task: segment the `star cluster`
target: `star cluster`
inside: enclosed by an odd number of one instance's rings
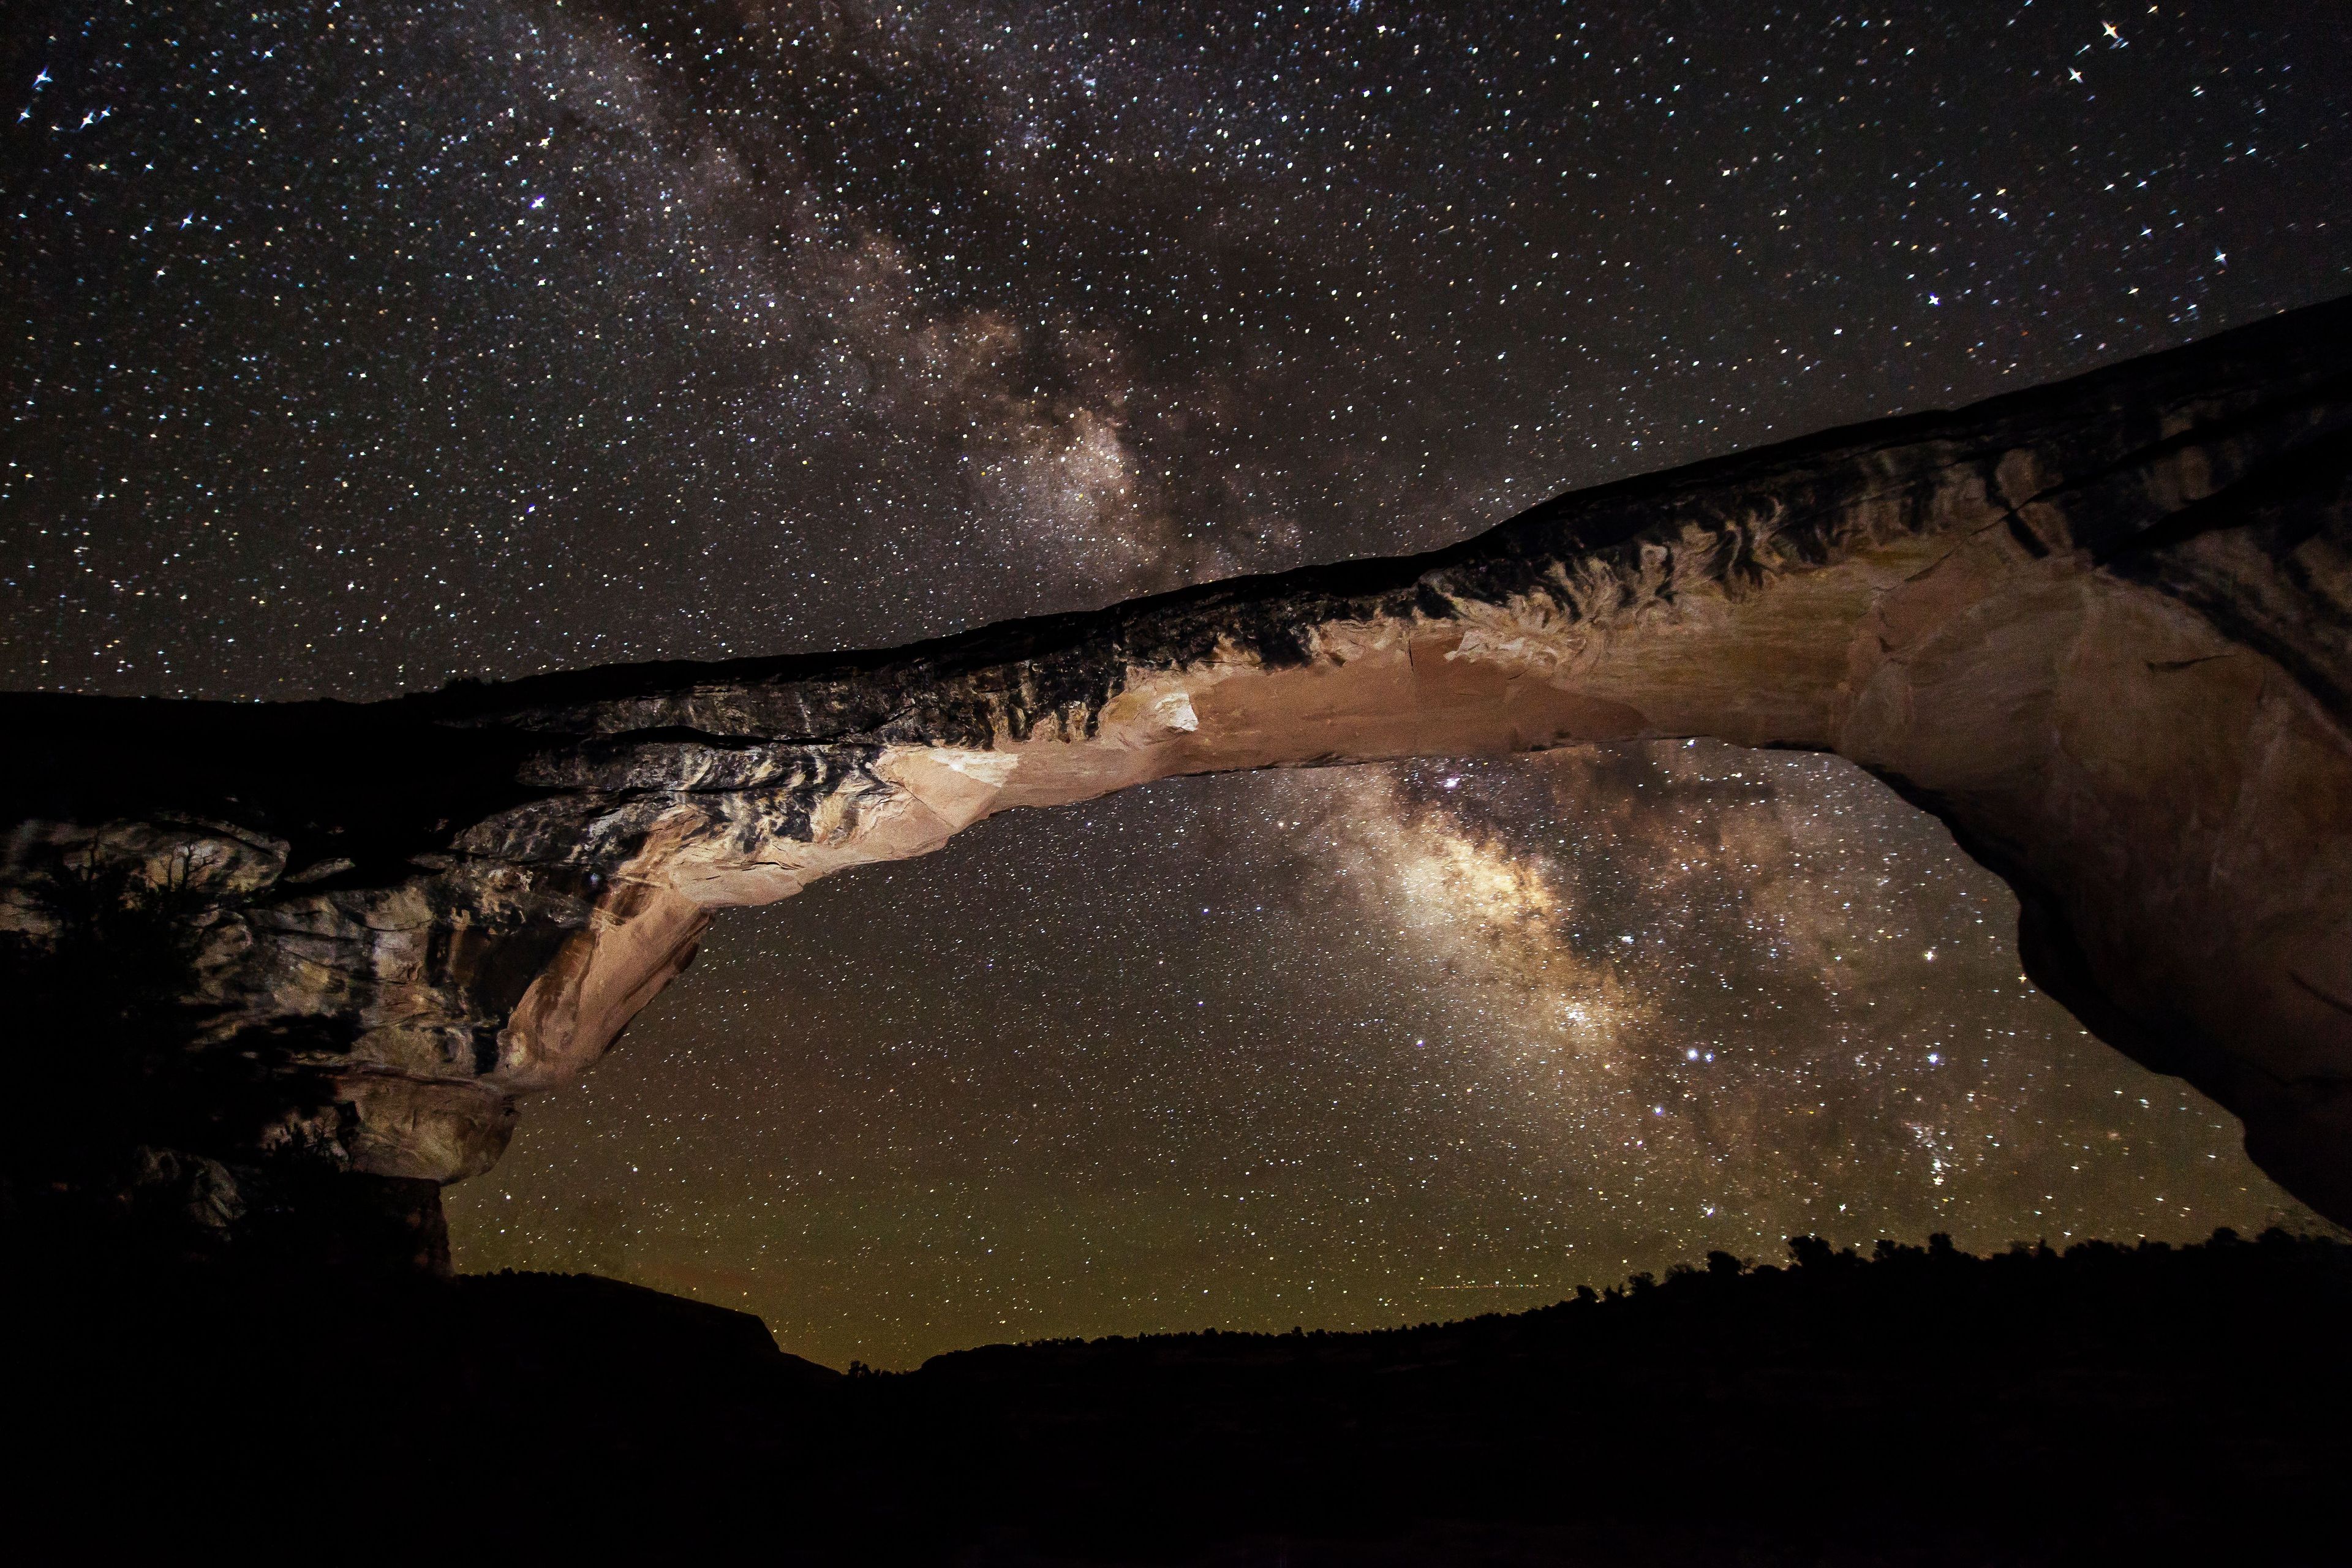
[[[537,0],[360,6],[37,5],[0,41],[9,353],[0,491],[5,677],[16,688],[240,697],[365,696],[563,666],[887,643],[1223,574],[1442,543],[1558,491],[1852,420],[2028,385],[2343,291],[2352,275],[2352,25],[2338,6],[1654,5],[677,3]],[[467,1261],[610,1268],[760,1309],[795,1346],[893,1362],[971,1338],[1186,1324],[1372,1321],[1518,1302],[1718,1245],[1764,1251],[1778,1233],[2166,1234],[2259,1221],[2279,1202],[2203,1101],[2116,1058],[2017,981],[2005,895],[1929,825],[1838,763],[1694,750],[1165,784],[1059,816],[988,824],[933,862],[870,871],[717,929],[705,959],[580,1090],[539,1107],[508,1164],[451,1197]]]

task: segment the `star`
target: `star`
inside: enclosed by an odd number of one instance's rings
[[[27,100],[11,169],[10,242],[50,320],[0,351],[18,442],[0,504],[58,522],[13,547],[0,666],[12,687],[224,698],[367,697],[562,668],[883,646],[1264,570],[1438,549],[1541,498],[1889,414],[2023,389],[2313,297],[2352,266],[2334,170],[2352,163],[2341,68],[2218,6],[2163,12],[2165,57],[2297,86],[2294,159],[2251,157],[2244,118],[2168,112],[2204,68],[2099,94],[2097,140],[2012,106],[2120,35],[2078,9],[1947,6],[1950,38],[1832,61],[1795,27],[1735,21],[1686,34],[1638,0],[1588,0],[1564,39],[1439,35],[1410,8],[1199,1],[1199,24],[1136,6],[1117,49],[1070,36],[1064,7],[940,7],[920,48],[735,19],[775,7],[389,5],[303,30],[250,5],[180,8],[164,49],[141,6],[79,7],[70,45],[79,96],[139,104],[93,146]],[[1219,1311],[1288,1328],[1299,1300],[1381,1298],[1382,1270],[1596,1283],[1836,1222],[1996,1245],[2061,1224],[2120,1235],[2263,1226],[2266,1194],[2223,1118],[2103,1047],[2017,978],[2008,894],[1870,778],[1831,759],[1700,745],[1172,781],[1053,813],[1010,813],[935,860],[874,868],[713,927],[699,963],[569,1096],[532,1104],[513,1153],[448,1196],[464,1267],[586,1268],[666,1281],[723,1265],[794,1349],[900,1363],[982,1339],[1202,1326],[1168,1310],[1202,1240],[1223,1258]],[[2082,1088],[2154,1095],[2146,1169],[2197,1173],[2158,1213],[2126,1167],[2083,1159]],[[2222,211],[2264,267],[2194,262],[2190,210]],[[1089,1234],[1037,1220],[1036,1192],[1071,1193]],[[985,1247],[923,1243],[950,1202]],[[1612,87],[1530,115],[1570,77]],[[1972,122],[2013,128],[2015,146],[1954,141]],[[1227,1227],[1230,1179],[1260,1234]]]

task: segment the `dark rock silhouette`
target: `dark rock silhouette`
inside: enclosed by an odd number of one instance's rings
[[[2352,1375],[2341,1324],[2352,1303],[2352,1247],[2278,1234],[2193,1246],[2023,1247],[1990,1258],[1885,1243],[1868,1258],[1802,1237],[1787,1267],[1729,1258],[1528,1313],[1371,1333],[1183,1334],[978,1349],[936,1358],[914,1373],[838,1375],[780,1354],[753,1319],[596,1279],[519,1276],[328,1284],[315,1271],[264,1290],[235,1270],[64,1280],[11,1291],[11,1415],[20,1454],[12,1540],[62,1532],[89,1548],[131,1537],[176,1549],[300,1540],[348,1553],[640,1547],[702,1557],[720,1546],[784,1563],[1339,1564],[2342,1563],[2351,1546],[2337,1498],[2352,1440],[2341,1418]]]
[[[856,865],[925,853],[991,812],[1068,802],[1174,773],[1697,735],[1841,752],[1931,811],[2018,891],[2028,971],[2100,1037],[2155,1068],[2182,1075],[2243,1118],[2253,1159],[2317,1210],[2352,1220],[2352,301],[2336,302],[1970,409],[1895,418],[1560,498],[1449,550],[1234,581],[887,652],[586,670],[368,705],[181,703],[21,695],[0,700],[14,764],[0,784],[0,912],[15,987],[100,985],[145,999],[104,1025],[110,1066],[75,1061],[91,1035],[36,1008],[10,1070],[100,1143],[11,1169],[10,1214],[81,1236],[104,1223],[180,1227],[173,1248],[438,1263],[436,1185],[486,1170],[510,1136],[520,1099],[580,1073],[686,963],[714,910],[776,899]],[[111,952],[83,943],[64,914],[76,888],[113,897]]]

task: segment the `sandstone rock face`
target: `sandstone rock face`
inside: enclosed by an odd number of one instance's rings
[[[16,765],[0,789],[0,922],[34,969],[71,933],[62,893],[110,875],[123,904],[184,931],[174,993],[193,1059],[237,1064],[236,1093],[178,1120],[173,1170],[203,1169],[194,1205],[224,1236],[294,1174],[445,1184],[487,1170],[511,1134],[518,1099],[577,1075],[688,962],[715,910],[776,900],[854,866],[925,854],[994,811],[1074,802],[1166,775],[1690,736],[1841,752],[1932,812],[2020,894],[2028,969],[2096,1034],[2150,1066],[2184,1076],[2243,1118],[2255,1161],[2317,1209],[2352,1218],[2352,300],[1959,412],[1888,420],[1559,499],[1446,551],[1255,577],[880,653],[594,669],[363,706],[191,704],[34,696],[0,699]]]

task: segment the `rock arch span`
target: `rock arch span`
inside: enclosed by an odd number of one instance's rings
[[[2098,1035],[2152,1068],[2185,1076],[2243,1119],[2255,1161],[2321,1212],[2352,1220],[2352,300],[1964,410],[1886,420],[1560,498],[1448,550],[1241,579],[886,652],[592,669],[372,704],[194,704],[25,695],[0,700],[21,763],[5,785],[0,921],[34,945],[53,939],[58,868],[109,863],[175,888],[194,943],[184,989],[198,1056],[247,1065],[201,1134],[115,1164],[215,1241],[234,1241],[286,1192],[408,1194],[410,1256],[432,1262],[436,1185],[487,1170],[508,1141],[520,1099],[579,1074],[686,964],[714,910],[775,900],[856,865],[924,854],[992,812],[1074,802],[1168,775],[1690,736],[1840,752],[1932,812],[2019,893],[2028,971]]]

